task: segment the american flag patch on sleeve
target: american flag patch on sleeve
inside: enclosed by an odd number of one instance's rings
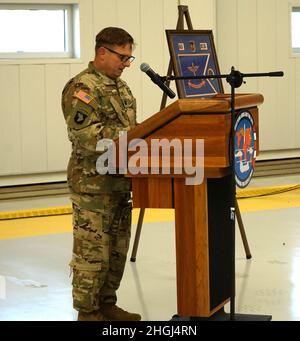
[[[74,97],[75,97],[79,99],[85,103],[88,104],[92,101],[93,97],[91,96],[87,93],[82,90],[79,90],[81,91],[75,93]]]

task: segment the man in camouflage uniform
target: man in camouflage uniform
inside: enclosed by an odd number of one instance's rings
[[[134,44],[133,38],[125,31],[119,28],[110,27],[102,30],[96,37],[95,57],[93,62],[89,63],[88,68],[70,80],[65,86],[62,96],[62,108],[68,128],[68,135],[72,145],[72,153],[68,167],[68,182],[71,192],[71,198],[73,206],[73,257],[71,263],[73,271],[73,306],[79,312],[77,320],[127,320],[136,321],[141,319],[140,314],[130,313],[116,306],[116,291],[119,287],[124,270],[129,245],[131,222],[131,203],[130,198],[131,184],[130,179],[116,175],[100,175],[96,169],[96,161],[100,154],[96,149],[97,142],[102,138],[113,139],[119,138],[119,131],[128,131],[134,128],[136,124],[136,102],[127,84],[119,78],[125,68],[129,67],[134,58],[131,54]]]

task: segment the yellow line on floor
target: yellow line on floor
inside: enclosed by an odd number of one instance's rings
[[[71,232],[72,230],[72,215],[64,215],[41,217],[31,218],[0,221],[0,239],[8,239],[29,237],[47,235],[60,233]]]
[[[63,215],[47,216],[6,220],[0,221],[0,239],[8,239],[28,237],[71,232],[72,230],[72,214],[65,214]],[[146,223],[162,221],[174,221],[174,210],[147,209],[145,213],[144,222]],[[134,209],[132,218],[133,224],[137,224],[139,212],[139,209]]]
[[[277,195],[258,197],[259,198],[254,198],[238,200],[240,209],[243,212],[248,212],[263,211],[281,209],[297,207],[300,207],[300,189],[294,191],[282,193]]]
[[[25,210],[14,212],[6,212],[0,213],[0,239],[7,239],[46,235],[51,234],[63,233],[72,231],[72,223],[71,206],[63,206],[61,207],[55,207],[36,210]],[[251,212],[287,208],[296,207],[300,207],[300,189],[275,195],[246,199],[238,200],[240,208],[242,212]],[[147,209],[145,215],[144,222],[147,223],[165,221],[174,221],[174,210],[170,209]],[[248,189],[238,192],[238,196],[242,197],[246,196],[263,195],[267,193],[289,189],[292,185],[288,186],[282,186]],[[133,209],[133,224],[137,224],[139,209]],[[36,215],[41,215],[38,217],[33,217]],[[21,218],[19,219],[11,219],[13,218]]]

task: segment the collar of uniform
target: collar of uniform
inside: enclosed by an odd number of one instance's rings
[[[91,61],[88,66],[90,70],[91,70],[98,75],[103,79],[103,83],[106,85],[115,85],[121,82],[120,78],[118,78],[114,80],[105,75],[94,67],[93,62]]]

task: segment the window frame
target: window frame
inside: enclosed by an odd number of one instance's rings
[[[36,10],[65,10],[67,19],[65,26],[65,52],[0,52],[0,61],[7,60],[21,60],[53,59],[66,59],[79,58],[79,41],[80,37],[75,36],[75,34],[79,34],[79,30],[75,27],[79,24],[79,8],[78,4],[66,3],[58,3],[54,4],[50,3],[46,4],[36,3],[29,4],[21,3],[14,4],[0,3],[0,10],[27,10],[31,9]]]
[[[290,3],[289,19],[290,23],[290,45],[292,57],[300,57],[300,46],[296,48],[294,47],[293,46],[293,31],[292,20],[292,16],[294,12],[299,12],[300,14],[300,2],[298,1],[296,2],[294,2]],[[297,9],[296,11],[294,10]]]

